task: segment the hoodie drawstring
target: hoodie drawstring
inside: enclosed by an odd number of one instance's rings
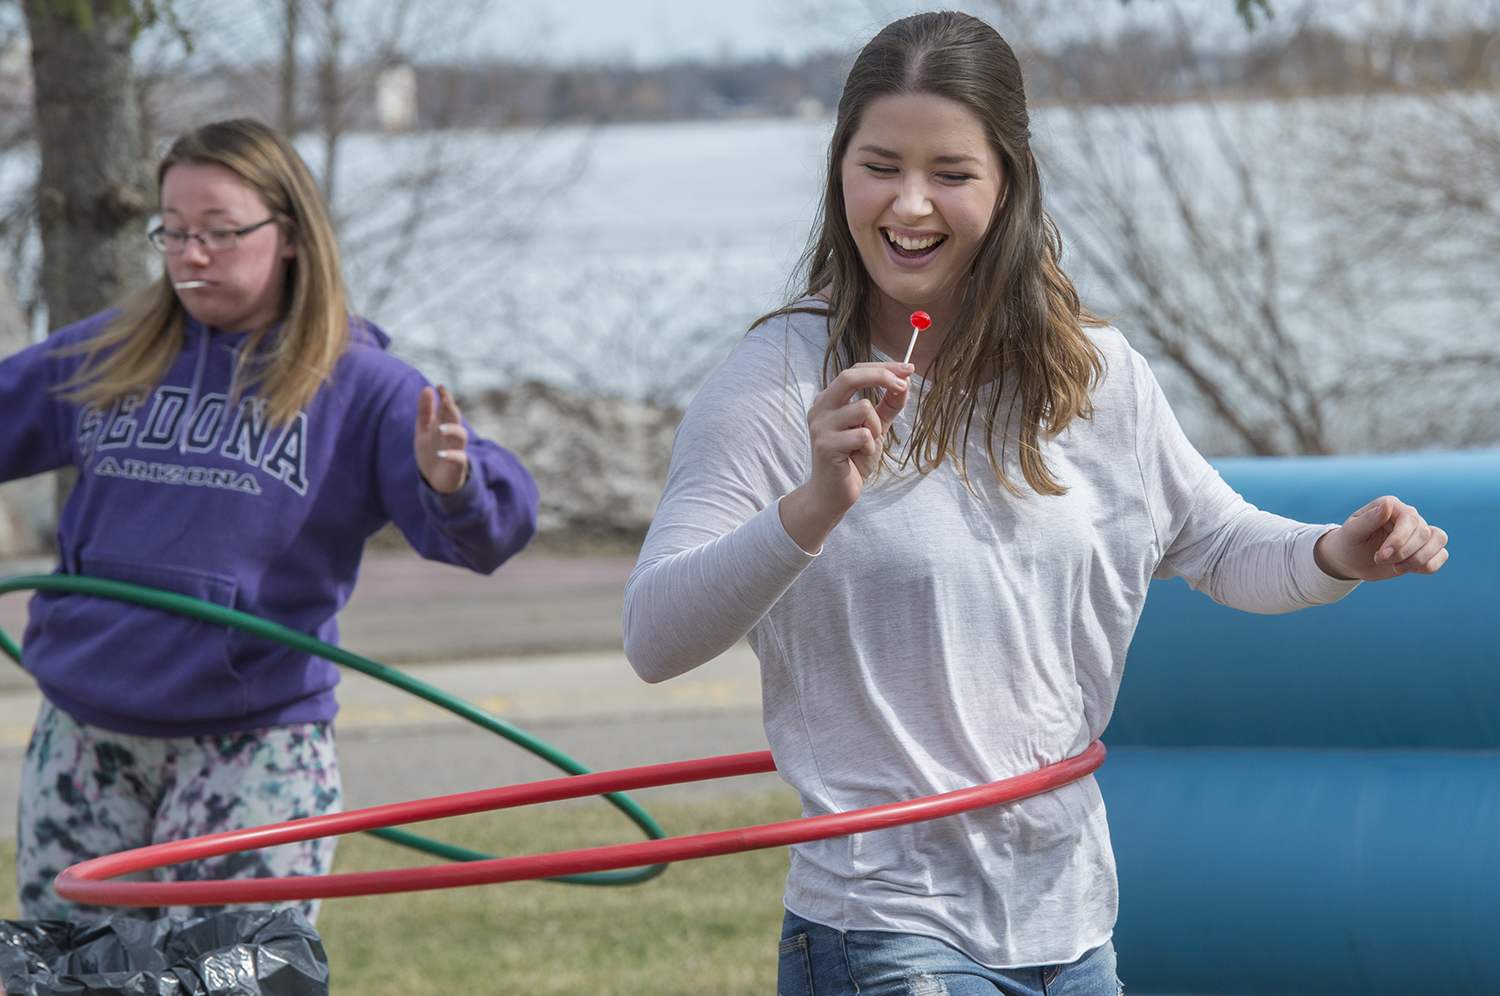
[[[189,395],[186,401],[183,419],[183,426],[179,434],[179,453],[185,454],[189,435],[191,431],[193,417],[206,368],[209,351],[210,330],[200,326],[198,330],[199,341],[194,373]]]

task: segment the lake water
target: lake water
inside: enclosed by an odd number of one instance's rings
[[[1442,367],[1445,354],[1500,355],[1493,260],[1500,249],[1500,203],[1478,178],[1480,210],[1461,215],[1415,186],[1411,205],[1373,182],[1385,167],[1367,151],[1391,134],[1407,140],[1410,167],[1433,165],[1431,150],[1455,138],[1425,124],[1443,112],[1418,100],[1322,101],[1040,111],[1033,115],[1035,146],[1066,246],[1065,263],[1089,305],[1118,321],[1149,356],[1194,440],[1215,452],[1244,451],[1147,331],[1168,323],[1252,419],[1276,423],[1284,400],[1329,422],[1328,437],[1343,450],[1500,441],[1488,378],[1453,379]],[[334,197],[356,306],[392,333],[397,351],[462,391],[536,377],[588,391],[683,403],[754,318],[782,302],[818,208],[829,120],[729,119],[522,131],[349,136],[339,148]],[[0,183],[16,189],[34,168],[25,154],[0,163]],[[1500,133],[1496,100],[1481,96],[1465,104],[1491,135]],[[1395,198],[1389,219],[1358,214],[1365,190]],[[298,143],[317,172],[322,148],[311,139]],[[1429,235],[1414,240],[1410,221],[1430,216]]]
[[[407,353],[467,388],[525,377],[559,380],[588,389],[673,400],[683,400],[755,317],[780,303],[815,216],[829,123],[786,119],[756,119],[559,129],[543,133],[450,136],[439,154],[423,149],[432,138],[357,137],[348,143],[337,195],[357,294]],[[388,191],[392,178],[425,155],[440,157],[446,168],[441,206],[416,210],[411,189]],[[390,237],[413,212],[422,222],[401,240]]]

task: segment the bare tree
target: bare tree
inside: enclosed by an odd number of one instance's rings
[[[1069,104],[1051,111],[1052,206],[1069,235],[1081,276],[1095,301],[1118,311],[1119,321],[1144,352],[1167,365],[1179,404],[1189,398],[1201,418],[1188,420],[1201,448],[1259,454],[1331,452],[1327,405],[1353,372],[1322,355],[1345,333],[1336,313],[1325,315],[1320,343],[1299,335],[1297,315],[1313,302],[1286,264],[1285,199],[1276,192],[1290,180],[1264,152],[1281,128],[1276,116],[1211,98],[1206,83],[1193,103],[1155,104],[1142,99],[1150,84],[1138,74],[1153,70],[1124,60],[1095,70],[1109,73],[1109,85],[1092,87],[1115,95],[1117,102],[1108,106]],[[1179,74],[1196,69],[1190,28],[1179,20],[1173,62]]]
[[[1326,271],[1316,291],[1288,270],[1286,220],[1271,203],[1275,194],[1265,188],[1286,177],[1267,176],[1245,147],[1243,131],[1224,120],[1225,109],[1214,106],[1140,107],[1089,110],[1076,113],[1067,148],[1077,160],[1066,178],[1058,178],[1054,203],[1075,240],[1072,247],[1096,293],[1120,310],[1120,322],[1148,354],[1167,361],[1229,438],[1215,438],[1212,448],[1242,449],[1258,455],[1332,452],[1327,407],[1356,372],[1326,355],[1349,335],[1337,313],[1324,314],[1318,342],[1306,340],[1307,313],[1341,276]]]
[[[280,84],[280,97],[277,120],[279,129],[286,135],[296,135],[301,129],[301,119],[297,105],[300,77],[300,62],[298,50],[302,19],[301,12],[302,0],[279,0],[279,9],[281,17]]]
[[[349,260],[349,274],[359,310],[399,328],[429,312],[491,291],[504,282],[504,270],[552,197],[575,181],[587,157],[587,142],[577,143],[572,153],[543,170],[533,168],[548,142],[545,131],[514,132],[503,143],[482,132],[458,132],[445,127],[452,111],[439,101],[427,101],[428,127],[410,135],[351,136],[352,126],[376,104],[377,87],[389,71],[425,60],[463,61],[473,25],[494,11],[492,0],[474,0],[446,5],[439,11],[404,0],[371,8],[342,0],[299,0],[315,9],[310,22],[318,84],[309,120],[315,121],[322,155],[316,166]],[[298,0],[281,0],[288,13]],[[409,337],[400,346],[410,352]]]
[[[150,45],[148,109],[163,130],[176,130],[238,112],[279,119],[295,138],[329,201],[344,253],[354,307],[396,333],[396,350],[430,365],[445,361],[455,335],[433,350],[421,347],[419,334],[436,314],[462,314],[486,298],[492,305],[484,319],[492,338],[505,338],[509,325],[492,318],[515,313],[502,301],[506,271],[549,203],[577,177],[588,157],[587,134],[563,141],[544,129],[516,129],[502,133],[445,127],[454,115],[443,92],[421,93],[419,127],[404,133],[380,133],[374,110],[383,74],[425,62],[461,64],[472,55],[473,24],[493,14],[495,0],[463,0],[434,7],[410,2],[375,4],[353,0],[269,0],[231,10],[207,0],[178,0],[179,18],[197,41],[191,55],[160,44]],[[474,363],[455,355],[454,366],[472,369]]]
[[[1364,61],[1383,70],[1371,77],[1369,89],[1322,122],[1321,140],[1332,150],[1328,169],[1319,175],[1318,198],[1336,215],[1345,234],[1344,249],[1368,278],[1362,293],[1375,298],[1381,278],[1396,275],[1410,303],[1400,316],[1419,339],[1399,363],[1435,386],[1435,396],[1406,425],[1415,442],[1436,440],[1453,445],[1491,445],[1500,440],[1500,402],[1492,387],[1500,362],[1500,282],[1495,279],[1495,259],[1500,256],[1500,75],[1500,1],[1466,6],[1460,21],[1446,5],[1425,4],[1420,30],[1409,19],[1396,21],[1364,40]],[[1436,36],[1448,41],[1447,59],[1419,61],[1409,57]],[[1433,69],[1449,69],[1437,80]]]
[[[1481,390],[1479,373],[1500,366],[1493,318],[1497,295],[1490,262],[1499,243],[1492,196],[1497,170],[1494,93],[1428,90],[1420,100],[1394,92],[1404,56],[1400,40],[1383,39],[1371,96],[1258,99],[1214,89],[1203,71],[1191,100],[1162,103],[1148,99],[1126,65],[1120,66],[1112,105],[1064,106],[1045,113],[1052,205],[1069,239],[1077,272],[1092,302],[1106,309],[1154,363],[1194,440],[1208,452],[1319,453],[1475,444],[1499,439],[1493,393]],[[1278,35],[1257,44],[1292,46],[1311,21],[1282,9]],[[1180,68],[1195,70],[1193,40],[1179,20]],[[1462,44],[1463,59],[1476,64],[1471,46]]]
[[[724,262],[720,257],[694,276],[606,267],[582,272],[570,296],[579,306],[569,311],[569,326],[541,359],[560,381],[581,394],[623,396],[660,409],[685,406],[700,385],[722,361],[756,316],[751,308],[729,313],[715,297],[725,281]]]
[[[1254,28],[1261,18],[1269,19],[1275,16],[1275,12],[1271,0],[1233,0],[1234,11],[1247,28]],[[1132,0],[1121,0],[1122,4],[1128,5]]]
[[[139,100],[131,48],[140,29],[161,19],[171,20],[171,0],[32,0],[23,4],[31,45],[39,167],[35,202],[41,237],[41,296],[46,302],[49,329],[57,329],[113,305],[146,281],[149,272],[138,227],[156,200],[146,180]],[[57,502],[60,507],[77,473],[68,469],[57,475]]]

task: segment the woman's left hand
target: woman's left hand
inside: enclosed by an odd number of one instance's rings
[[[1343,525],[1324,534],[1315,544],[1314,555],[1318,566],[1328,575],[1345,580],[1378,581],[1410,573],[1433,574],[1448,560],[1447,534],[1439,528],[1429,525],[1413,507],[1392,496],[1385,496],[1372,502],[1350,516]]]
[[[450,494],[460,489],[467,480],[469,470],[466,450],[467,434],[460,411],[446,387],[440,385],[435,389],[426,386],[420,394],[414,442],[416,460],[422,476],[433,490],[443,494]]]

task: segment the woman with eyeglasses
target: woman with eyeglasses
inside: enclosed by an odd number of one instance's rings
[[[347,311],[339,250],[326,210],[306,166],[282,134],[243,118],[207,125],[180,137],[158,165],[161,223],[149,239],[163,255],[164,275],[115,310],[91,317],[0,363],[0,481],[74,465],[80,473],[58,524],[59,571],[141,584],[240,609],[329,641],[336,640],[335,614],[350,597],[366,538],[392,520],[423,556],[489,573],[524,546],[535,530],[535,482],[511,453],[469,432],[450,394],[386,351],[386,334]],[[160,611],[78,594],[42,592],[32,598],[22,658],[45,696],[23,767],[16,876],[22,917],[85,919],[108,912],[69,904],[52,891],[53,876],[82,859],[148,844],[338,811],[341,792],[332,732],[337,672],[332,664],[260,638]],[[335,837],[165,869],[158,879],[318,875],[330,869]]]
[[[804,260],[804,294],[756,324],[694,399],[677,433],[665,492],[625,594],[625,648],[634,668],[650,682],[681,675],[747,637],[760,660],[766,733],[781,775],[798,790],[809,817],[929,796],[1023,774],[1082,752],[1108,724],[1131,636],[1153,577],[1181,576],[1219,600],[1258,612],[1282,612],[1335,600],[1365,581],[1440,569],[1447,536],[1394,497],[1376,499],[1339,527],[1295,523],[1248,506],[1186,441],[1145,361],[1083,306],[1060,264],[1060,239],[1043,209],[1019,63],[996,30],[968,14],[937,11],[890,23],[859,53],[844,84],[828,154],[822,216]],[[1012,804],[792,848],[779,953],[779,996],[1041,995],[1115,996],[1116,882],[1103,801],[1092,776]],[[912,314],[931,317],[912,344]]]

